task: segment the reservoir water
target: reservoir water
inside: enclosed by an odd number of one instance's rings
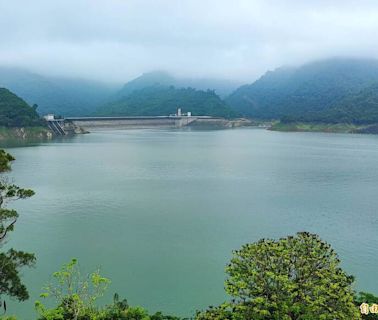
[[[317,233],[336,249],[347,272],[356,276],[356,289],[378,293],[378,136],[311,133],[283,133],[254,129],[237,129],[233,130],[207,131],[144,130],[100,131],[63,140],[12,148],[7,148],[17,159],[10,174],[18,185],[35,189],[36,195],[28,200],[14,202],[10,206],[18,209],[21,216],[14,232],[9,236],[8,246],[36,253],[37,263],[34,269],[24,269],[23,276],[32,297],[25,303],[11,303],[8,309],[23,319],[35,319],[33,305],[50,274],[74,257],[78,258],[82,269],[90,271],[100,267],[103,275],[109,277],[112,281],[106,301],[110,302],[112,294],[116,292],[134,305],[141,305],[152,311],[160,311],[189,317],[198,309],[221,303],[225,298],[223,283],[225,277],[224,268],[231,256],[231,252],[246,243],[263,238],[278,238],[304,230]]]

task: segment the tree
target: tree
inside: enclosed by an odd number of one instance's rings
[[[27,266],[34,266],[35,258],[33,254],[21,251],[17,251],[13,249],[10,249],[5,252],[0,250],[0,299],[2,295],[7,295],[21,301],[28,299],[29,295],[26,287],[21,281],[19,272],[22,267]],[[29,198],[35,193],[31,190],[27,189],[23,189],[11,183],[2,175],[0,178],[0,248],[1,248],[10,232],[13,231],[18,218],[18,213],[14,210],[6,208],[6,205],[9,201]],[[12,156],[3,150],[0,150],[0,172],[2,173],[10,169],[10,162],[14,160]],[[0,305],[6,309],[6,305],[5,302]]]
[[[108,279],[101,276],[98,270],[83,277],[78,266],[76,259],[72,259],[69,263],[63,266],[61,270],[54,273],[53,276],[54,282],[45,287],[46,292],[41,294],[41,297],[46,298],[52,296],[59,304],[58,308],[52,309],[46,309],[44,305],[39,301],[35,303],[37,311],[39,312],[43,319],[69,319],[76,320],[85,315],[94,308],[94,304],[98,298],[102,297],[110,281]]]
[[[136,320],[180,320],[177,317],[165,315],[160,312],[150,315],[147,310],[139,306],[133,307],[128,304],[127,300],[120,300],[118,294],[114,294],[113,303],[103,308],[96,306],[96,301],[102,297],[111,280],[101,276],[98,270],[92,273],[82,276],[76,259],[74,259],[62,267],[61,270],[53,274],[53,282],[46,286],[46,292],[41,294],[42,298],[54,297],[57,303],[57,307],[51,309],[44,306],[40,301],[36,301],[35,305],[36,309],[40,316],[38,320]]]
[[[313,319],[330,320],[337,319],[341,320],[360,319],[359,309],[354,304],[354,293],[352,287],[354,278],[346,274],[340,267],[340,261],[337,255],[330,245],[323,241],[316,235],[305,232],[301,232],[296,235],[283,238],[277,241],[273,240],[263,239],[255,243],[244,245],[240,250],[235,251],[230,263],[226,269],[228,276],[226,283],[226,292],[235,299],[218,307],[197,314],[197,319],[229,319],[260,320],[265,319],[294,320],[308,320]]]

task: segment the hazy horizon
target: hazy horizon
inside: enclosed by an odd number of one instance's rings
[[[16,67],[26,69],[34,73],[58,77],[87,79],[111,83],[124,83],[145,73],[161,70],[181,78],[220,79],[249,84],[268,71],[284,66],[295,66],[312,61],[335,57],[378,58],[378,44],[373,40],[378,26],[378,3],[374,1],[361,1],[357,4],[352,1],[309,1],[300,3],[292,1],[252,1],[240,0],[231,2],[223,0],[196,1],[140,0],[110,0],[105,2],[97,0],[56,1],[36,0],[31,7],[20,0],[9,2],[0,2],[0,66]]]
[[[102,79],[98,79],[95,77],[87,77],[79,75],[59,74],[52,74],[48,72],[39,72],[26,67],[7,65],[0,65],[0,69],[19,70],[17,71],[26,72],[39,76],[59,79],[91,81],[101,83],[114,87],[121,86],[144,75],[154,73],[159,73],[166,74],[180,80],[208,80],[229,82],[234,85],[241,86],[245,84],[251,84],[266,74],[266,73],[285,68],[296,68],[308,64],[324,61],[335,59],[335,60],[344,59],[352,61],[354,60],[378,61],[377,58],[351,56],[339,57],[330,56],[322,59],[316,59],[308,61],[302,64],[280,65],[264,71],[255,77],[248,80],[223,78],[201,76],[197,77],[193,76],[193,77],[175,74],[166,70],[151,70],[143,71],[135,76],[124,80]]]

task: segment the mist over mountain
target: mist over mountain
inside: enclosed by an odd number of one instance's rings
[[[174,114],[179,106],[185,111],[191,111],[193,115],[206,115],[224,117],[229,118],[237,115],[221,98],[229,94],[238,87],[238,83],[233,81],[212,79],[199,79],[181,78],[175,77],[168,73],[163,71],[155,71],[146,73],[126,83],[111,99],[111,101],[103,105],[96,113],[98,115],[116,115],[129,116],[146,115],[146,116]]]
[[[198,115],[207,115],[231,117],[236,116],[265,119],[280,119],[284,121],[293,121],[373,123],[378,121],[375,116],[378,105],[376,98],[376,91],[378,80],[378,60],[370,59],[334,58],[312,62],[298,67],[282,67],[267,72],[254,83],[238,87],[238,82],[224,80],[179,78],[163,71],[148,72],[128,82],[122,87],[103,83],[87,80],[44,76],[21,69],[4,67],[0,68],[0,86],[8,88],[31,105],[38,104],[37,111],[41,114],[52,113],[65,116],[108,115],[167,115],[174,112],[179,106]]]
[[[226,80],[177,78],[166,72],[160,71],[146,73],[126,83],[123,87],[112,84],[108,84],[105,78],[103,83],[94,81],[72,78],[64,78],[44,76],[19,68],[0,67],[0,85],[7,88],[21,97],[28,103],[38,105],[37,111],[43,115],[49,113],[66,116],[80,116],[91,115],[101,106],[110,102],[116,102],[132,93],[133,91],[142,89],[153,86],[174,86],[178,88],[185,88],[190,87],[201,90],[212,90],[224,97],[230,93],[238,87],[240,83]]]
[[[230,94],[243,83],[240,82],[228,80],[204,78],[182,78],[176,77],[164,71],[154,71],[152,72],[145,73],[140,76],[126,83],[121,90],[117,93],[116,98],[120,98],[125,97],[134,91],[148,87],[159,85],[162,86],[173,86],[177,88],[187,88],[189,87],[200,90],[214,90],[216,94],[223,98]]]
[[[347,101],[355,101],[350,98],[378,81],[378,60],[334,58],[311,63],[298,67],[281,68],[268,72],[252,84],[240,87],[226,99],[227,103],[236,111],[247,117],[252,117],[269,119],[274,118],[299,119],[309,121],[322,118],[327,120],[326,114],[330,109],[339,108]],[[378,108],[378,105],[372,104],[369,109]],[[359,109],[367,107],[363,104],[359,104]]]
[[[110,85],[93,81],[72,78],[63,78],[43,76],[23,69],[4,67],[0,67],[0,86],[7,88],[22,98],[28,103],[38,105],[37,111],[42,114],[52,113],[65,116],[84,115],[89,115],[100,105],[104,103],[117,89]]]

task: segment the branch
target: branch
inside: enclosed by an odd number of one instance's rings
[[[6,227],[4,232],[1,236],[0,234],[0,241],[4,239],[6,236],[8,232],[13,226],[17,221],[17,219],[16,219]]]

